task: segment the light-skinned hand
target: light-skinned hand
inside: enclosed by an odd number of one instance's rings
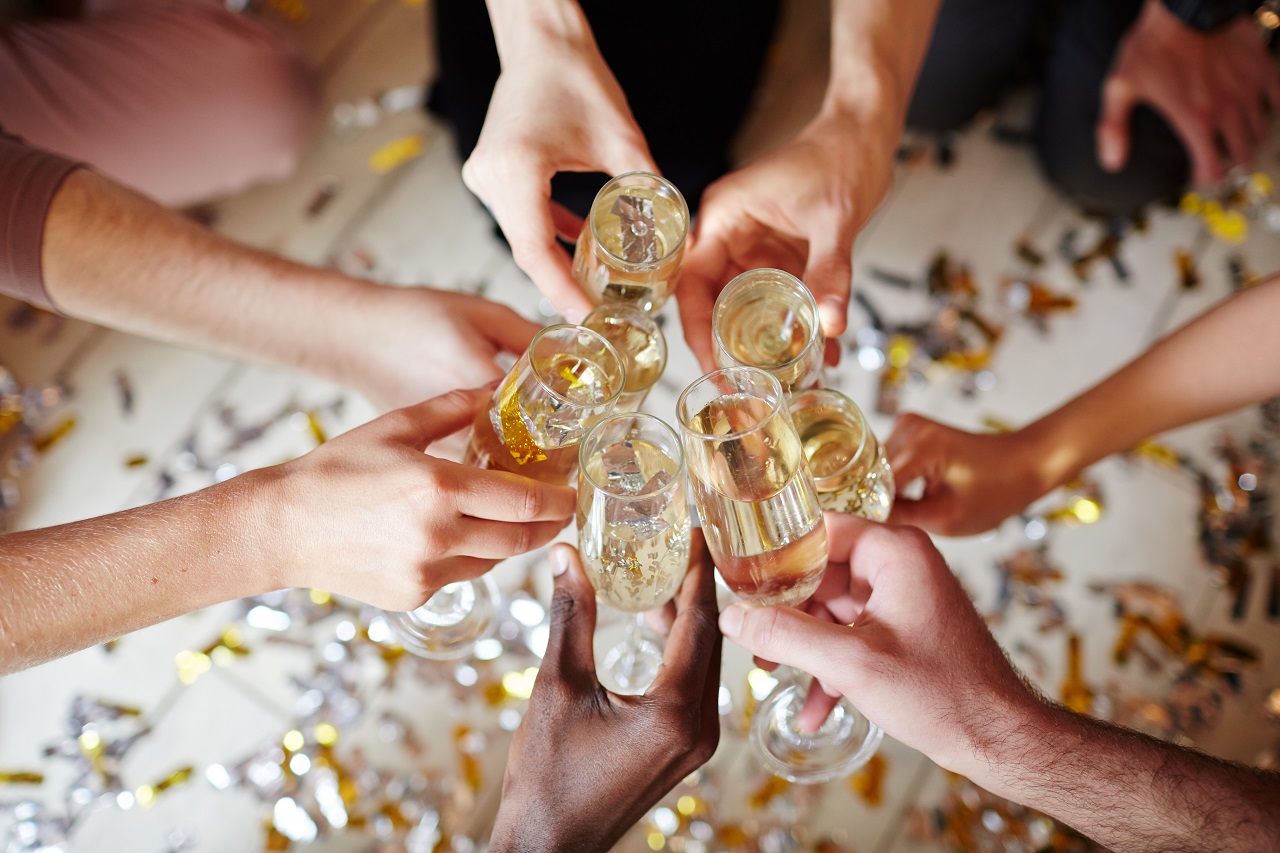
[[[787,144],[714,182],[705,192],[676,294],[686,340],[705,371],[715,369],[711,330],[712,309],[719,293],[732,278],[747,270],[764,267],[779,268],[800,278],[817,298],[823,331],[830,340],[846,329],[852,274],[852,250],[856,235],[884,196],[892,176],[893,150],[875,141],[887,138],[882,128],[870,128],[852,112],[828,108]]]
[[[583,225],[581,219],[551,200],[551,178],[558,172],[602,172],[614,175],[635,170],[658,171],[619,85],[588,32],[581,39],[552,41],[515,59],[503,58],[503,69],[492,96],[479,141],[462,170],[465,184],[489,209],[508,240],[515,260],[568,322],[579,323],[594,305],[572,277],[570,256],[556,241],[557,234],[572,243]]]
[[[478,296],[423,287],[394,287],[362,283],[348,313],[351,327],[342,333],[357,344],[338,381],[361,391],[383,409],[410,405],[455,389],[476,387],[501,378],[505,372],[494,363],[499,353],[522,354],[541,327],[503,305]]]
[[[488,402],[492,388],[457,391],[391,412],[336,438],[294,461],[248,474],[266,501],[272,521],[265,530],[244,532],[264,538],[258,547],[263,564],[276,566],[286,586],[320,588],[390,610],[416,609],[446,583],[478,577],[499,561],[543,545],[556,536],[575,512],[575,492],[567,487],[550,485],[509,473],[481,470],[440,459],[426,452],[439,439],[470,425],[478,407]]]
[[[819,679],[826,689],[843,695],[890,736],[922,752],[947,769],[963,774],[974,772],[988,740],[999,736],[1004,719],[1019,718],[1042,701],[1010,664],[966,594],[926,534],[917,528],[889,526],[845,515],[828,518],[832,560],[827,575],[844,575],[853,590],[863,586],[870,592],[860,606],[853,595],[835,623],[786,606],[754,607],[734,603],[719,616],[724,636],[758,656],[807,671]],[[853,627],[838,622],[853,613]]]
[[[895,500],[889,521],[918,526],[932,533],[954,536],[980,533],[992,529],[1058,484],[1048,470],[1051,454],[1025,430],[1002,433],[969,433],[911,413],[899,416],[885,445],[885,452],[900,490],[919,478],[925,482],[922,497],[913,501],[899,495]]]
[[[1192,180],[1199,184],[1223,179],[1228,163],[1247,167],[1270,132],[1271,117],[1280,109],[1280,72],[1266,47],[1265,37],[1251,16],[1243,15],[1214,31],[1203,34],[1184,24],[1158,0],[1146,0],[1138,19],[1122,40],[1103,88],[1101,113],[1096,132],[1099,163],[1106,169],[1119,172],[1129,160],[1131,144],[1129,121],[1134,105],[1146,102],[1167,120],[1187,148],[1193,167]]]

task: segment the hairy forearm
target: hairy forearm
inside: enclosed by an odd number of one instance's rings
[[[1280,395],[1280,338],[1273,333],[1280,313],[1280,276],[1233,297],[1156,343],[1149,350],[1106,380],[1025,429],[1024,434],[1043,450],[1041,465],[1053,486],[1069,480],[1085,466],[1113,453],[1123,451],[1160,432],[1233,411]]]
[[[295,368],[338,381],[345,380],[357,353],[345,352],[332,332],[350,315],[364,293],[377,285],[296,263],[237,244],[86,169],[69,175],[55,198],[46,222],[43,258],[45,285],[54,304],[68,315],[159,340],[198,346],[223,354]]]
[[[1129,851],[1223,851],[1280,849],[1280,775],[1225,761],[1081,715],[1038,699],[1020,712],[991,721],[990,730],[973,766],[962,770],[980,786],[1058,818],[1111,849]]]
[[[0,537],[0,674],[19,670],[221,601],[266,592],[284,585],[260,545],[262,533],[275,527],[266,485],[272,474],[254,472],[200,492],[108,516]]]
[[[939,0],[832,0],[831,76],[823,109],[848,109],[876,119],[896,141],[901,132],[908,106],[930,39]]]

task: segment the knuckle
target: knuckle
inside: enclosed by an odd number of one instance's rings
[[[546,497],[541,489],[535,483],[526,485],[522,484],[523,492],[519,497],[518,511],[522,520],[528,521],[540,517],[546,506]]]

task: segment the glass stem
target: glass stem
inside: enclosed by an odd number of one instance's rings
[[[628,619],[628,631],[625,641],[626,651],[621,660],[623,677],[630,683],[634,682],[639,669],[639,660],[643,641],[644,613],[639,613]]]

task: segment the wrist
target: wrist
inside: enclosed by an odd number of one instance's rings
[[[966,754],[954,766],[943,765],[948,769],[961,774],[978,785],[998,795],[1017,799],[1021,780],[1028,777],[1033,778],[1043,770],[1043,756],[1039,748],[1071,724],[1072,713],[1042,696],[1025,683],[1016,695],[1007,696],[1001,701],[987,702],[973,718],[964,739]]]
[[[495,42],[503,68],[526,61],[545,59],[549,53],[595,49],[595,41],[586,18],[576,0],[489,0],[488,4]]]
[[[1032,499],[1039,497],[1073,480],[1090,460],[1085,459],[1079,440],[1081,436],[1067,424],[1060,413],[1055,412],[1024,427],[1015,433],[1022,470],[1027,471],[1036,491]]]
[[[286,463],[245,473],[215,487],[220,501],[225,501],[224,521],[205,534],[210,553],[221,554],[239,564],[247,575],[236,597],[246,597],[284,588],[310,585],[304,582],[295,550],[290,544],[299,540],[288,516],[291,505],[286,486],[290,465]]]

